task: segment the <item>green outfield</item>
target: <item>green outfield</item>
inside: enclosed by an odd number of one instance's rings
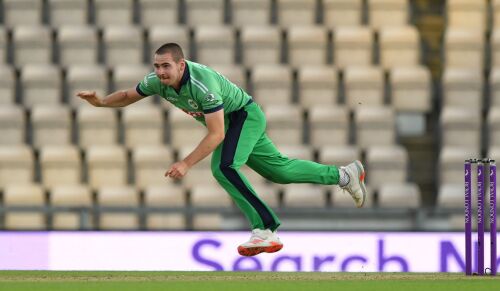
[[[496,290],[500,284],[500,277],[466,277],[462,274],[428,273],[424,274],[414,273],[285,273],[261,272],[257,273],[249,272],[83,272],[27,271],[1,271],[0,276],[0,290],[69,290],[73,291],[84,290],[195,290],[209,291],[214,290],[258,291],[321,290],[402,290],[406,291],[417,290],[465,290],[469,291],[488,290]]]

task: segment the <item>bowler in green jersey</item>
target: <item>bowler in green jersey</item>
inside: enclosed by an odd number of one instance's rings
[[[239,168],[245,164],[268,180],[279,184],[300,183],[308,183],[328,185],[338,184],[352,196],[357,207],[362,207],[366,198],[366,190],[364,182],[365,172],[361,163],[356,161],[344,167],[320,164],[312,161],[293,159],[281,154],[266,134],[266,118],[258,104],[243,90],[209,67],[185,59],[181,47],[174,43],[166,43],[155,51],[153,65],[155,71],[145,76],[136,87],[117,91],[101,98],[93,91],[82,91],[76,95],[97,107],[121,107],[129,105],[148,96],[158,95],[206,126],[207,133],[194,150],[186,157],[170,166],[164,175],[174,179],[182,179],[194,165],[212,153],[211,168],[214,177],[232,198],[248,219],[252,229],[252,234],[249,240],[238,247],[238,252],[244,256],[251,256],[264,252],[269,253],[279,251],[283,245],[275,232],[281,223],[273,210],[261,199]]]

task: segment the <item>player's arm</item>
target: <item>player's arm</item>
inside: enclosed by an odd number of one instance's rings
[[[208,131],[206,135],[195,149],[185,158],[181,161],[176,163],[166,172],[165,176],[169,176],[178,179],[183,177],[192,166],[205,158],[216,149],[219,144],[223,141],[225,136],[224,125],[224,110],[222,109],[212,113],[205,114],[205,120]]]
[[[95,91],[82,91],[77,93],[77,96],[85,100],[91,104],[97,107],[123,107],[138,101],[145,97],[137,92],[136,88],[129,88],[131,89],[122,90],[114,92],[108,95],[103,98],[98,97]]]

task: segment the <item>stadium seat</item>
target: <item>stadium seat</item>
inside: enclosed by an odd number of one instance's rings
[[[229,195],[225,192],[223,188],[218,185],[211,186],[205,185],[193,188],[191,192],[191,204],[193,207],[210,208],[232,208],[232,201]],[[219,230],[223,228],[223,216],[218,211],[214,213],[202,213],[194,215],[193,220],[193,228],[196,230]]]
[[[349,193],[342,189],[337,185],[331,186],[331,196],[332,206],[335,208],[344,208],[351,209],[356,207],[355,203]],[[375,203],[374,200],[375,196],[374,192],[368,184],[367,186],[367,192],[363,208],[369,208],[373,207]]]
[[[445,12],[446,10],[447,27],[456,28],[471,28],[481,30],[485,30],[487,27],[487,13],[488,5],[487,1],[480,1],[458,0],[447,0]]]
[[[478,152],[480,152],[481,146],[481,118],[479,111],[458,107],[444,107],[440,115],[441,141],[441,146],[453,146],[466,147],[474,149]]]
[[[113,70],[112,77],[112,83],[115,90],[122,90],[131,88],[135,89],[138,84],[143,80],[145,76],[152,72],[153,68],[149,66],[141,64],[135,65],[130,65],[125,64],[121,65],[116,65]],[[150,98],[145,98],[133,104],[135,108],[139,105],[143,105],[148,106],[153,105],[154,101],[154,97],[148,97]]]
[[[112,25],[128,25],[133,23],[133,0],[94,0],[94,5],[95,25],[102,27]]]
[[[45,191],[42,186],[35,184],[31,184],[27,183],[27,184],[12,185],[5,188],[3,198],[4,196],[4,206],[35,206],[42,207],[46,205]],[[5,229],[10,230],[42,230],[47,229],[46,218],[43,212],[39,211],[30,211],[26,212],[7,212],[5,215]]]
[[[152,60],[154,52],[161,46],[166,43],[170,42],[174,42],[180,45],[183,51],[185,58],[191,59],[192,55],[190,51],[190,41],[189,30],[187,27],[179,26],[168,26],[156,25],[149,28],[148,32],[148,36],[150,51],[148,54],[150,57],[148,61]]]
[[[196,187],[200,187],[204,185],[211,186],[218,186],[217,182],[213,176],[211,169],[211,165],[212,153],[205,158],[197,163],[195,166],[190,169],[186,176],[182,178],[181,182],[183,186],[189,189]],[[196,147],[196,143],[192,145],[186,145],[178,149],[178,160],[181,160],[188,156],[194,149]],[[170,163],[165,170],[165,171],[169,169]],[[166,179],[172,180],[170,177]]]
[[[490,42],[491,48],[491,58],[490,65],[492,70],[496,70],[500,65],[500,27],[495,27],[493,31],[491,33],[491,38]]]
[[[305,107],[322,106],[328,107],[337,103],[337,94],[338,88],[337,71],[334,67],[326,66],[309,66],[299,67],[298,72],[299,100],[300,104]]]
[[[7,31],[5,27],[0,27],[0,64],[5,64],[7,63],[8,49],[8,36]]]
[[[409,158],[407,150],[403,146],[397,145],[389,145],[385,146],[371,146],[366,149],[366,167],[368,172],[367,179],[368,184],[374,189],[378,189],[389,182],[392,183],[403,183],[407,181],[408,177],[408,162]]]
[[[323,0],[323,21],[324,25],[330,28],[335,28],[345,26],[356,26],[361,25],[362,21],[362,0]]]
[[[318,153],[319,151],[318,159],[320,163],[324,164],[335,165],[339,167],[341,166],[345,166],[352,162],[356,160],[361,160],[361,153],[360,149],[356,146],[350,145],[325,145],[320,147]]]
[[[288,0],[277,0],[277,12],[278,24],[283,27],[287,27],[295,25],[311,25],[316,23],[316,1]]]
[[[97,64],[98,58],[98,34],[96,28],[89,26],[77,26],[61,25],[57,31],[57,38],[59,51],[58,52],[59,62],[62,66],[66,66],[84,64]]]
[[[448,28],[445,33],[443,46],[445,59],[444,63],[447,68],[458,68],[475,69],[479,70],[483,68],[485,37],[481,30],[461,28]]]
[[[495,147],[500,146],[500,107],[491,107],[488,113],[487,122],[488,128],[487,134],[488,140],[488,146],[491,147]]]
[[[325,192],[325,188],[317,185],[303,184],[289,184],[284,186],[283,206],[287,208],[324,208],[328,206],[327,200]]]
[[[280,203],[279,200],[279,194],[276,186],[271,184],[252,184],[253,189],[254,189],[257,194],[258,197],[266,203],[269,207],[274,208],[279,207]]]
[[[88,21],[88,9],[89,5],[88,1],[61,0],[49,0],[48,4],[50,23],[53,27],[59,27],[62,25],[86,25]]]
[[[420,44],[419,35],[416,27],[410,26],[397,27],[387,26],[389,27],[384,27],[379,30],[380,61],[381,66],[385,68],[391,68],[395,66],[417,66],[420,62]]]
[[[110,145],[117,144],[118,140],[118,123],[117,110],[106,108],[98,108],[90,105],[88,106],[81,106],[76,111],[76,119],[78,131],[78,145],[81,147],[86,148],[93,145]]]
[[[24,145],[19,145],[15,147],[9,146],[0,146],[0,187],[4,187],[8,185],[20,185],[29,184],[34,181],[34,170],[35,160],[32,148]]]
[[[419,112],[430,112],[432,108],[431,97],[431,90],[432,86],[431,81],[431,75],[429,69],[423,66],[401,67],[396,66],[392,68],[389,75],[389,79],[391,87],[391,104],[396,111]]]
[[[265,0],[230,0],[231,6],[231,16],[232,24],[237,27],[252,26],[257,25],[262,26],[266,26],[270,24],[271,18],[271,1]]]
[[[490,102],[490,106],[493,107],[500,106],[500,67],[496,67],[491,69],[489,77],[489,82]]]
[[[386,26],[390,26],[394,27],[407,25],[409,20],[409,9],[410,1],[406,0],[367,0],[368,8],[368,13],[369,25],[374,28],[380,28]]]
[[[464,161],[469,158],[478,157],[479,153],[475,148],[462,147],[452,146],[443,146],[440,151],[438,161],[438,174],[440,186],[449,183],[454,183],[458,184],[462,186],[462,204],[463,202],[464,169],[463,168]]]
[[[15,84],[16,78],[14,68],[10,66],[6,65],[0,65],[0,103],[2,106],[11,104],[15,104],[16,92]]]
[[[241,38],[242,48],[241,46],[242,60],[243,64],[250,67],[250,66],[266,64],[279,64],[281,60],[282,34],[281,30],[277,27],[257,26],[246,26],[241,29]]]
[[[264,107],[264,111],[267,118],[267,129],[266,131],[268,135],[278,147],[284,145],[299,145],[303,143],[303,113],[301,108],[296,106],[282,104],[284,105],[272,105]]]
[[[22,92],[22,96],[23,106],[30,107],[41,105],[48,105],[57,106],[62,103],[62,74],[59,67],[46,64],[38,64],[34,65],[26,65],[22,67],[20,78],[21,85],[23,89]]]
[[[232,27],[228,26],[200,26],[195,31],[195,41],[197,49],[197,61],[207,65],[227,65],[235,63],[235,33]]]
[[[334,63],[337,67],[342,69],[348,66],[367,66],[372,64],[374,38],[372,30],[368,27],[363,27],[339,27],[334,30],[333,37],[334,48],[333,52],[334,58]]]
[[[9,27],[13,27],[23,25],[29,25],[38,26],[42,24],[42,8],[43,2],[38,0],[4,0],[2,4],[3,4],[3,25]]]
[[[139,0],[139,8],[140,22],[143,27],[151,27],[157,25],[167,25],[171,26],[179,23],[179,1],[175,0]]]
[[[211,68],[223,75],[227,79],[239,87],[245,90],[247,89],[246,72],[244,67],[236,65],[215,65],[210,67],[213,67]]]
[[[384,74],[382,69],[378,67],[347,67],[344,72],[345,96],[345,102],[349,109],[354,109],[369,106],[379,106],[384,104]]]
[[[190,26],[198,26],[200,27],[204,25],[220,25],[224,23],[224,0],[215,0],[211,1],[199,0],[185,0],[186,18],[186,23]]]
[[[336,106],[318,105],[310,108],[308,114],[310,141],[311,145],[318,147],[325,145],[346,145],[349,141],[349,112],[344,106]]]
[[[82,171],[81,173],[82,163],[81,156],[79,151],[80,150],[73,146],[45,146],[40,149],[39,161],[41,170],[41,179],[45,187],[50,188],[56,186],[65,185],[80,184],[82,179]]]
[[[196,145],[203,139],[207,132],[207,129],[203,125],[196,121],[190,116],[184,112],[178,109],[174,108],[168,112],[168,124],[170,131],[170,144],[175,148],[177,148],[188,145]],[[190,134],[185,134],[188,132]]]
[[[186,206],[186,197],[182,188],[177,186],[168,185],[163,185],[161,186],[151,186],[146,188],[144,192],[144,203],[146,207],[179,207],[181,208]],[[184,213],[163,211],[161,212],[150,212],[147,216],[147,220],[146,225],[147,229],[156,230],[161,230],[172,229],[183,230],[187,227]]]
[[[222,208],[231,208],[233,204],[231,198],[221,186],[217,185],[201,185],[192,188],[191,191],[190,202],[193,207],[202,208],[211,208],[215,207]]]
[[[111,187],[101,187],[97,193],[97,205],[104,207],[139,207],[139,195],[133,187],[121,186],[113,186]],[[139,217],[135,212],[127,211],[125,212],[101,212],[99,216],[99,229],[104,230],[118,230],[120,229],[135,230],[139,229]]]
[[[31,115],[32,130],[33,144],[35,147],[39,147],[47,145],[68,145],[71,143],[72,129],[72,124],[71,113],[68,107],[58,106],[51,106],[41,105],[32,108]]]
[[[487,9],[491,9],[492,16],[493,28],[499,27],[500,25],[500,0],[492,0],[491,3],[491,8],[487,7]]]
[[[196,214],[193,218],[192,225],[193,223],[193,230],[208,231],[222,230],[224,227],[223,228],[224,221],[225,221],[223,216],[219,213],[209,213],[205,214]]]
[[[404,183],[400,184],[390,182],[392,183],[387,183],[380,186],[378,194],[378,206],[382,208],[409,208],[416,209],[422,206],[421,199],[421,195],[420,190],[417,184],[413,183]]]
[[[281,65],[256,65],[251,72],[251,76],[253,87],[253,96],[258,104],[265,106],[270,105],[287,104],[292,102],[292,71],[289,67]]]
[[[78,184],[72,185],[64,185],[52,187],[50,192],[49,199],[51,206],[56,207],[85,208],[88,210],[92,207],[92,192],[86,185]],[[52,217],[52,228],[58,230],[70,230],[93,229],[94,225],[93,220],[94,216],[91,211],[76,210],[69,211],[71,212],[61,211],[55,212]]]
[[[327,64],[327,56],[328,32],[323,27],[317,26],[294,26],[289,28],[287,34],[288,38],[288,63],[292,66],[299,66],[303,64],[306,59],[308,65],[322,65]]]
[[[14,62],[16,66],[21,66],[29,64],[50,64],[52,61],[52,32],[50,28],[43,26],[16,26],[12,31],[13,48],[14,56]],[[26,16],[21,17],[25,18]]]
[[[442,183],[439,189],[436,205],[439,208],[454,208],[458,209],[459,208],[463,209],[464,205],[464,188],[463,181],[460,183]],[[478,208],[477,207],[477,203],[473,203],[477,200],[476,195],[472,195],[474,201],[472,204],[474,209]]]
[[[21,106],[5,105],[0,105],[0,145],[20,145],[25,142],[26,126],[26,116],[24,111]]]
[[[364,106],[357,108],[354,115],[356,130],[356,142],[363,150],[370,146],[379,145],[391,145],[395,143],[395,117],[394,110],[390,107]]]
[[[443,92],[442,90],[443,105],[444,107],[453,106],[465,108],[472,110],[480,111],[483,105],[482,82],[482,76],[479,70],[471,69],[467,69],[463,68],[459,69],[445,68],[442,79],[442,84]]]
[[[91,106],[86,101],[76,96],[77,92],[85,90],[90,90],[95,91],[98,96],[103,97],[109,92],[108,87],[109,78],[107,70],[103,66],[97,65],[76,65],[68,68],[66,78],[69,103],[76,107],[83,105],[86,106]]]
[[[146,145],[148,144],[134,147],[132,153],[132,159],[134,172],[135,186],[141,189],[151,186],[170,184],[173,182],[170,178],[163,176],[173,162],[173,152],[171,148],[161,145]]]
[[[86,162],[88,169],[88,182],[90,187],[95,188],[106,186],[122,186],[127,184],[127,154],[124,148],[120,146],[113,146],[90,146],[86,152]]]
[[[106,64],[109,66],[113,66],[123,64],[125,59],[127,64],[143,64],[143,32],[138,26],[107,26],[103,31],[103,41],[105,49],[105,53],[104,53]]]

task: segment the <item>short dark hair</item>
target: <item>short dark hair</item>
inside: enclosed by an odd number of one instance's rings
[[[174,62],[178,62],[182,59],[184,59],[184,55],[181,46],[176,43],[166,43],[159,47],[155,52],[155,54],[162,55],[166,53],[170,53],[172,55]]]

